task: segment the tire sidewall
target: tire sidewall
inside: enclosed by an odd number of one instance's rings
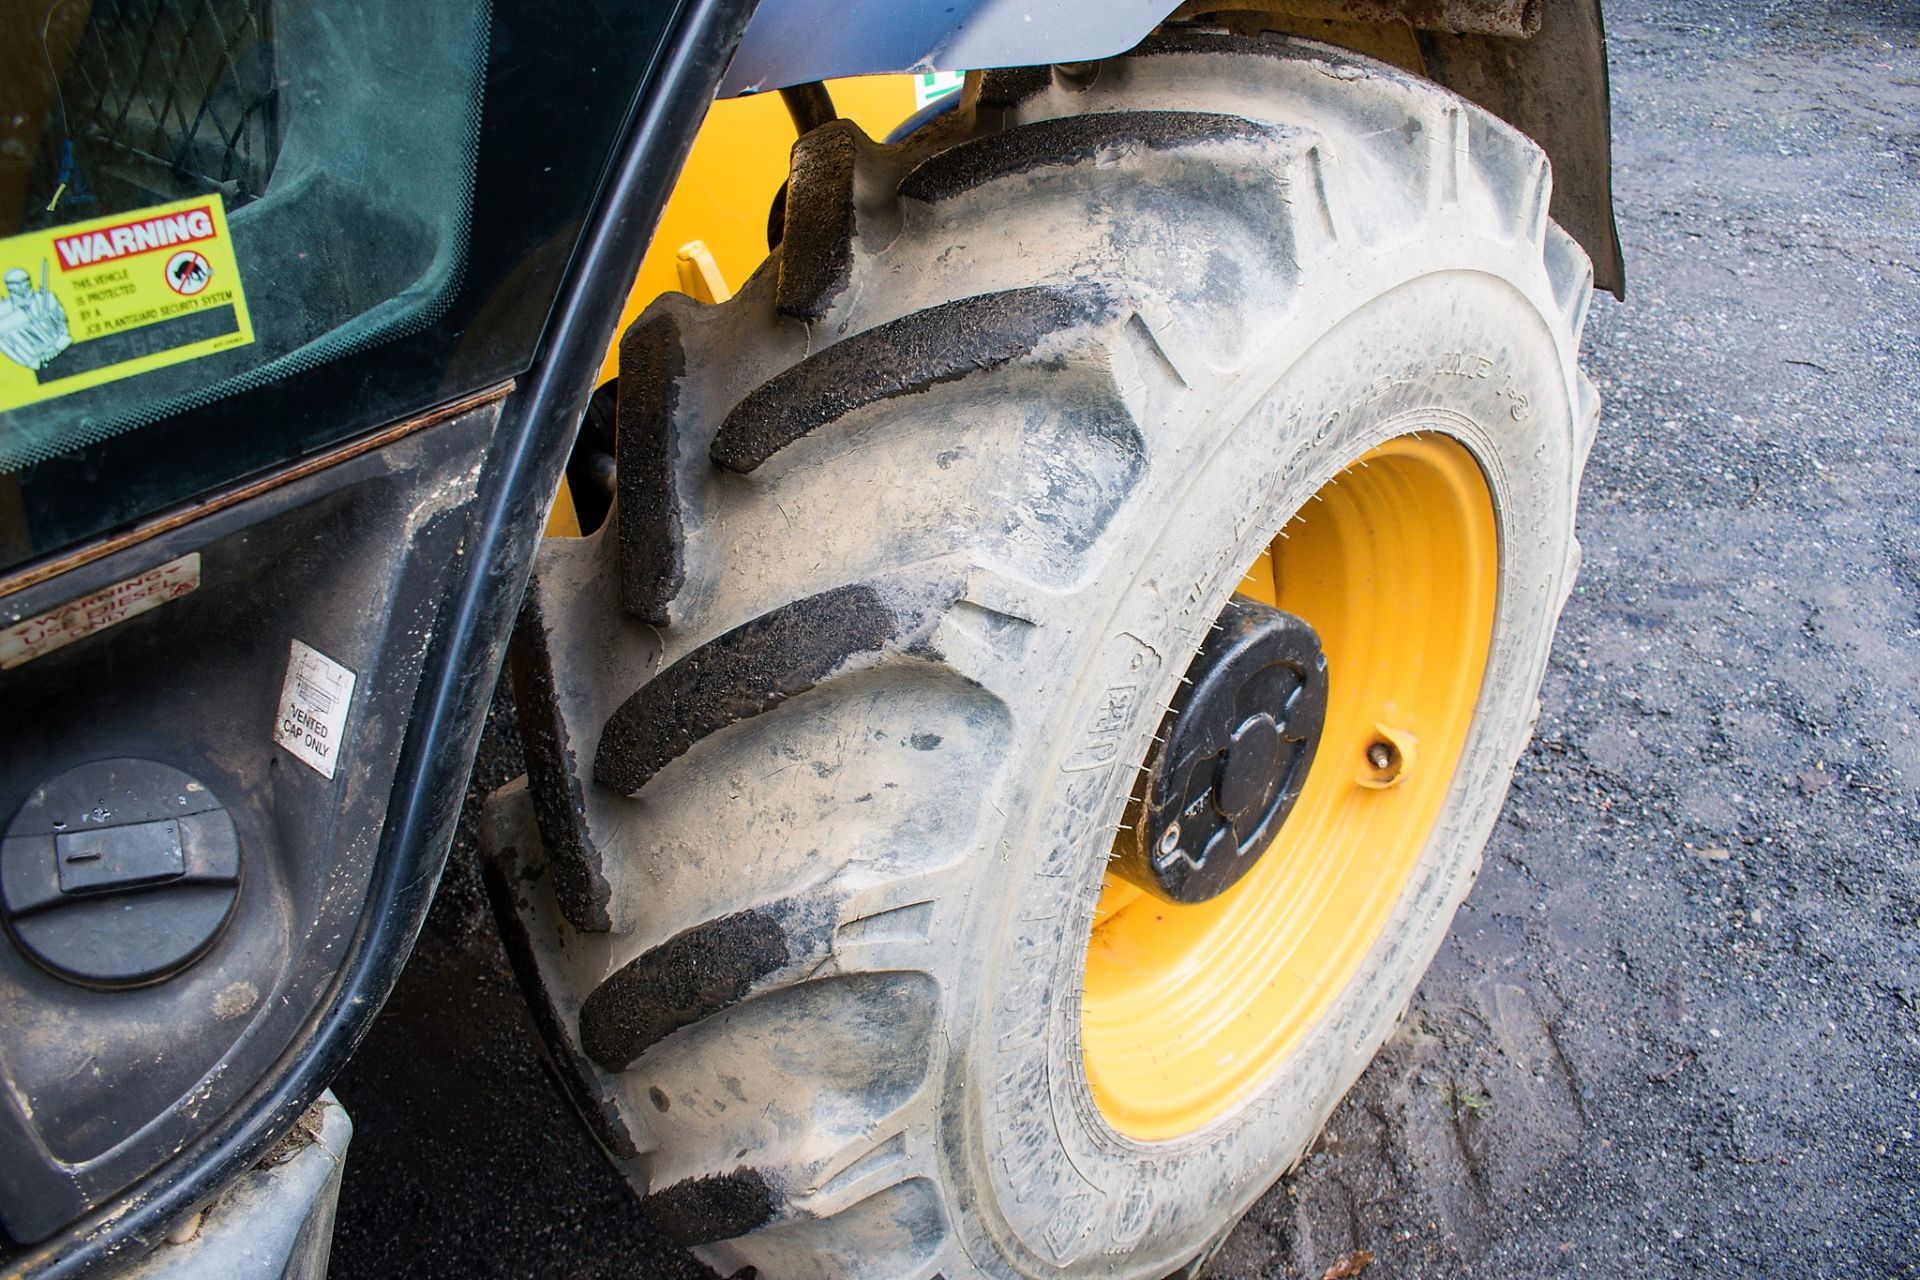
[[[1300,294],[1266,353],[1242,374],[1166,396],[1176,421],[1148,425],[1149,440],[1161,442],[1148,517],[1116,532],[1110,572],[1085,592],[1087,626],[1053,658],[1075,672],[1046,733],[1036,732],[1028,803],[1002,833],[1001,846],[1024,852],[977,883],[961,953],[990,959],[980,988],[956,1015],[944,1144],[967,1250],[984,1272],[1006,1274],[1165,1274],[1191,1259],[1301,1154],[1402,1013],[1472,881],[1516,758],[1531,731],[1538,687],[1570,568],[1575,480],[1573,354],[1558,327],[1533,245],[1423,244],[1324,274]],[[1097,1112],[1081,1061],[1079,996],[1092,917],[1113,833],[1139,760],[1198,641],[1261,550],[1320,486],[1373,446],[1408,432],[1445,432],[1473,453],[1492,493],[1502,557],[1492,647],[1474,722],[1437,824],[1382,933],[1329,1009],[1265,1082],[1214,1122],[1177,1140],[1144,1144],[1116,1133]]]

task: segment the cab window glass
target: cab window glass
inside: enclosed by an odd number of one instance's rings
[[[325,4],[240,0],[65,0],[28,5],[32,49],[11,41],[0,81],[0,266],[7,287],[0,313],[0,403],[10,411],[0,442],[0,470],[8,470],[419,327],[446,305],[466,252],[487,35],[486,9],[460,0]]]
[[[613,145],[677,4],[640,0],[0,0],[0,570],[372,427],[502,380],[524,368]]]

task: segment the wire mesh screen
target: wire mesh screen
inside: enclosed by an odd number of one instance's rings
[[[54,13],[44,27],[43,52],[56,83],[29,197],[36,221],[60,222],[218,190],[230,209],[264,194],[277,155],[278,100],[269,0],[94,0],[83,29],[62,43],[53,33]]]

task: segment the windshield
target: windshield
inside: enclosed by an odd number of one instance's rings
[[[96,0],[0,0],[0,570],[524,369],[585,208],[671,4],[590,5],[572,0]]]

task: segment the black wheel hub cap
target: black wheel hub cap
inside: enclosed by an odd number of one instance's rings
[[[1223,893],[1248,872],[1269,845],[1304,788],[1328,705],[1326,664],[1316,632],[1302,619],[1242,596],[1234,596],[1205,640],[1166,716],[1128,812],[1134,839],[1124,843],[1115,868],[1122,876],[1161,899],[1182,904],[1202,902]]]

